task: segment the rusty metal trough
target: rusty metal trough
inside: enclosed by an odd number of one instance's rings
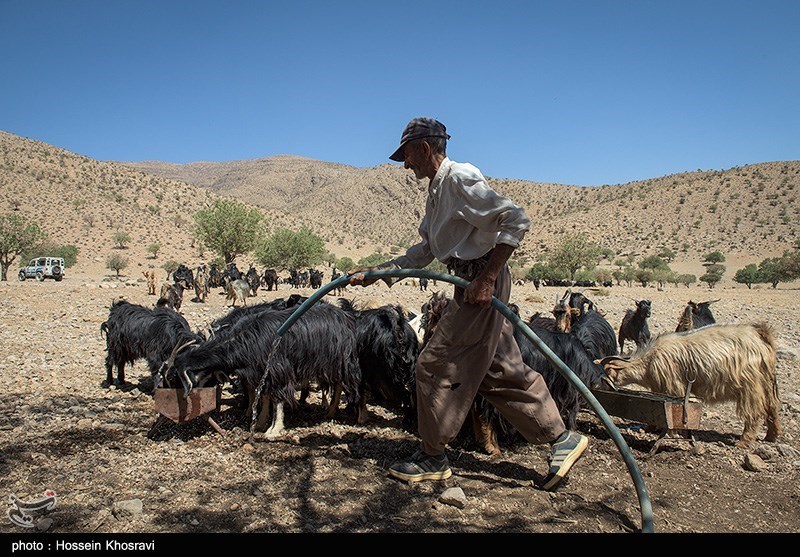
[[[195,387],[185,399],[183,389],[157,388],[154,395],[155,408],[159,413],[159,418],[151,430],[151,435],[168,419],[179,424],[184,424],[203,416],[214,429],[224,437],[224,431],[219,426],[208,414],[213,411],[219,411],[221,402],[222,389],[220,385],[213,387]]]
[[[591,389],[592,393],[609,415],[647,424],[663,432],[661,436],[654,444],[650,451],[650,455],[654,454],[667,438],[687,438],[694,442],[693,431],[699,429],[703,410],[703,403],[695,399],[684,400],[680,398],[652,392],[628,390],[621,388],[617,390]]]

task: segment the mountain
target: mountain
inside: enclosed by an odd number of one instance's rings
[[[711,250],[759,259],[792,247],[800,231],[800,161],[759,163],[725,170],[687,172],[623,184],[592,187],[487,178],[491,186],[524,207],[534,223],[521,248],[531,258],[558,244],[565,233],[585,232],[601,245],[622,254],[653,254],[665,245],[685,259],[701,259]],[[425,185],[398,165],[359,168],[289,156],[278,156],[254,160],[217,163],[202,162],[179,165],[149,162],[129,163],[130,167],[146,173],[190,183],[222,195],[228,195],[281,215],[280,224],[289,226],[307,222],[337,241],[366,237],[379,246],[405,246],[417,241],[416,229],[424,207]]]
[[[338,257],[349,256],[356,260],[378,249],[396,254],[416,241],[427,186],[397,164],[362,168],[286,155],[244,161],[191,163],[180,165],[152,161],[132,163],[98,161],[37,141],[0,131],[0,213],[15,211],[37,221],[54,241],[78,245],[79,253],[100,264],[114,247],[113,233],[122,229],[132,237],[128,252],[141,266],[157,264],[147,258],[147,245],[161,243],[158,264],[169,258],[194,263],[212,258],[192,242],[193,213],[222,196],[229,196],[260,208],[272,228],[307,226],[326,240],[328,249]],[[781,253],[800,238],[800,161],[764,162],[723,170],[687,172],[617,185],[587,187],[486,177],[492,186],[525,208],[534,225],[515,256],[528,264],[550,247],[558,245],[566,234],[584,232],[601,245],[621,254],[649,255],[666,246],[677,252],[676,265],[686,262],[698,266],[707,252],[720,250],[728,258],[729,276],[741,265]]]

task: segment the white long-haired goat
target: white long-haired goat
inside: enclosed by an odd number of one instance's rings
[[[610,380],[617,385],[638,384],[654,392],[676,397],[684,397],[688,380],[694,379],[690,392],[708,403],[735,402],[737,415],[744,421],[744,430],[737,446],[748,447],[754,443],[762,424],[766,421],[766,441],[775,441],[782,432],[779,419],[780,405],[776,376],[776,343],[773,331],[767,323],[749,324],[716,324],[685,332],[661,334],[649,344],[639,349],[627,360],[614,355],[594,361],[604,367]]]

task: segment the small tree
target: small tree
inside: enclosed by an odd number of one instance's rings
[[[161,268],[165,270],[167,274],[167,279],[168,281],[170,276],[177,270],[180,265],[180,263],[174,260],[170,259],[163,264]]]
[[[674,259],[676,255],[674,251],[668,247],[663,247],[658,254],[659,257],[663,259],[668,263],[671,263]]]
[[[347,273],[351,270],[355,268],[355,262],[349,257],[342,257],[341,259],[337,260],[335,264],[336,268],[340,270],[345,273]]]
[[[147,251],[147,252],[151,254],[153,259],[156,259],[161,246],[160,245],[159,243],[153,243],[148,246]]]
[[[200,210],[194,215],[195,225],[195,236],[207,247],[224,258],[226,264],[233,262],[237,255],[247,253],[255,248],[263,234],[262,222],[263,218],[258,209],[249,208],[240,202],[232,199],[223,199],[215,202],[212,207]]]
[[[575,275],[578,270],[583,267],[592,267],[596,266],[599,260],[601,249],[596,243],[590,241],[584,232],[567,237],[560,246],[548,254],[548,262],[554,268],[561,268],[567,271],[571,280],[574,280]]]
[[[691,284],[697,283],[697,277],[692,274],[681,274],[678,278],[679,282],[689,288]]]
[[[710,253],[706,254],[704,261],[708,263],[715,264],[725,262],[725,258],[723,254],[719,251],[715,251]]]
[[[388,258],[388,256],[384,255],[380,252],[374,252],[368,256],[361,258],[357,263],[358,267],[373,267],[385,262]]]
[[[722,279],[722,275],[714,272],[707,272],[701,276],[699,280],[708,284],[709,288],[713,289],[716,284]]]
[[[319,264],[325,251],[323,240],[307,228],[303,228],[297,232],[286,229],[279,229],[265,239],[256,251],[255,256],[259,263],[267,267],[287,269],[296,269],[313,266]]]
[[[636,280],[641,283],[641,287],[647,287],[648,283],[653,280],[653,271],[646,269],[640,269],[634,271]]]
[[[117,231],[113,236],[113,240],[119,249],[126,249],[127,245],[131,240],[130,234],[126,232],[122,231]]]
[[[544,264],[540,262],[537,262],[527,270],[524,278],[529,281],[541,281],[545,280],[549,272],[549,268]]]
[[[120,254],[112,254],[107,257],[106,263],[106,268],[116,271],[116,277],[119,278],[121,270],[127,267],[128,263],[128,259]]]
[[[762,282],[757,264],[750,264],[745,267],[736,271],[733,280],[738,283],[746,285],[750,290],[752,288],[752,284]]]
[[[642,259],[639,264],[640,268],[645,269],[655,270],[659,269],[666,270],[670,270],[667,262],[657,255],[652,255]]]
[[[323,262],[329,267],[330,267],[336,263],[336,256],[332,253],[326,250],[322,257],[322,262]]]
[[[670,280],[675,274],[668,268],[657,268],[652,271],[652,280],[658,284],[658,286],[663,288],[667,282],[670,282]]]
[[[7,274],[9,268],[17,256],[43,241],[46,235],[35,223],[27,223],[21,216],[14,214],[0,216],[0,280],[7,281]]]
[[[783,257],[763,259],[759,266],[759,275],[762,282],[771,283],[772,287],[776,288],[778,283],[783,282],[791,282],[800,276],[800,258],[788,252]]]

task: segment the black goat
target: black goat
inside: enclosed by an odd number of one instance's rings
[[[182,283],[184,289],[189,289],[194,287],[194,278],[192,270],[188,268],[185,264],[180,264],[177,269],[173,273],[173,283]]]
[[[257,291],[261,283],[261,279],[257,271],[251,264],[245,276],[250,288],[250,296],[257,296]]]
[[[556,322],[556,332],[570,333],[581,342],[593,359],[597,359],[618,354],[617,337],[612,326],[595,308],[594,303],[581,293],[567,290],[564,296],[557,300],[553,312]]]
[[[215,263],[211,263],[208,276],[208,286],[211,288],[225,287],[225,283],[224,276],[222,272],[220,272],[218,265]]]
[[[279,281],[277,272],[273,269],[265,269],[262,280],[262,284],[266,287],[268,291],[277,290]]]
[[[275,415],[266,437],[273,438],[284,433],[283,404],[295,405],[295,389],[315,382],[324,389],[335,389],[328,410],[328,417],[334,417],[342,392],[357,405],[360,376],[356,348],[355,318],[338,308],[328,303],[318,303],[312,307],[277,341],[277,330],[295,310],[295,308],[244,315],[233,324],[228,333],[216,336],[200,346],[170,356],[164,366],[164,382],[169,386],[182,385],[186,396],[196,387],[212,386],[225,379],[225,374],[234,372],[246,386],[249,394],[248,415],[252,416],[259,387],[263,387],[260,398],[261,406],[255,427],[259,432],[264,430],[271,403],[276,403]]]
[[[280,298],[267,302],[246,306],[235,307],[225,315],[211,322],[209,326],[212,336],[216,336],[220,334],[227,334],[234,324],[242,318],[248,315],[253,315],[265,311],[276,311],[294,307],[300,304],[308,298],[297,294],[292,294],[286,299]]]
[[[322,286],[323,278],[323,272],[315,269],[309,269],[309,281],[311,288],[316,289],[320,288]]]
[[[650,342],[651,336],[647,320],[651,314],[651,300],[635,300],[636,310],[627,310],[622,320],[618,334],[618,340],[620,352],[624,352],[624,344],[625,340],[629,340],[635,343],[636,347],[641,347]]]
[[[367,415],[366,403],[368,394],[374,402],[402,408],[404,416],[403,421],[408,428],[412,425],[416,416],[415,394],[415,368],[419,350],[419,343],[415,332],[408,322],[404,313],[400,308],[390,305],[375,309],[358,310],[352,301],[339,298],[339,307],[356,317],[356,336],[358,357],[361,374],[361,383],[359,391],[358,423],[366,423]]]
[[[717,323],[710,309],[711,304],[719,301],[719,299],[703,302],[697,303],[689,301],[680,318],[675,332],[682,332]]]
[[[112,303],[107,320],[101,324],[101,332],[106,334],[106,381],[102,384],[109,387],[113,382],[113,368],[117,367],[117,384],[125,384],[125,364],[131,365],[139,359],[145,359],[152,375],[155,374],[161,364],[176,346],[190,341],[203,342],[204,337],[191,331],[189,324],[181,315],[168,308],[157,308],[153,309],[121,300]]]

